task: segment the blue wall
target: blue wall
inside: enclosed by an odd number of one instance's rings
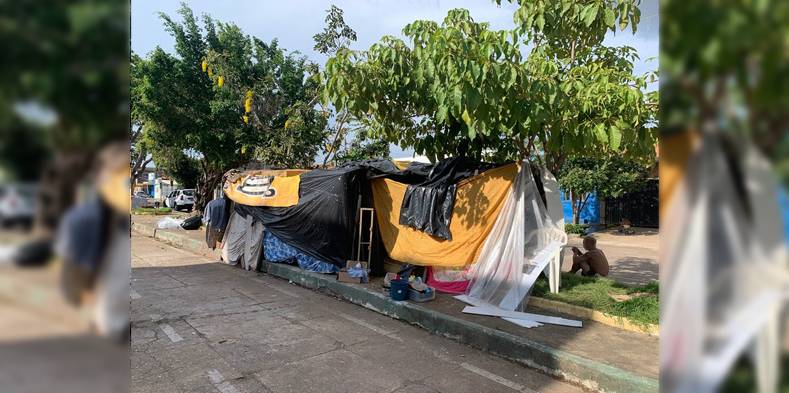
[[[583,210],[581,211],[579,223],[600,224],[600,217],[599,206],[596,194],[593,193],[589,198]],[[563,207],[565,223],[573,223],[572,203],[571,200],[565,198],[564,192],[561,192],[561,198]]]

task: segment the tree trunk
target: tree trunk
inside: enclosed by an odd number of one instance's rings
[[[209,171],[204,171],[199,178],[195,194],[195,199],[194,210],[199,213],[202,214],[207,203],[213,199],[213,195],[214,189],[218,186],[222,179],[223,173],[218,171],[211,170]]]
[[[545,163],[546,167],[551,173],[555,175],[555,176],[559,174],[564,163],[565,159],[564,157],[557,154],[552,154],[546,151],[545,158]]]
[[[579,224],[580,218],[580,198],[576,198],[574,194],[573,197],[572,201],[573,211],[573,224]]]
[[[35,217],[35,234],[42,237],[52,237],[63,214],[76,200],[78,187],[88,171],[92,162],[93,154],[82,152],[62,153],[55,153],[54,158],[45,165],[39,186],[37,198],[37,205]]]
[[[573,195],[573,220],[574,224],[580,224],[580,216],[589,198],[590,194],[585,194],[585,196],[577,196]]]
[[[132,163],[131,172],[131,182],[132,186],[136,183],[140,176],[143,174],[147,164],[151,162],[152,158],[147,158],[147,151],[142,151],[144,152],[139,152]]]

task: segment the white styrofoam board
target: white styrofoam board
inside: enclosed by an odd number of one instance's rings
[[[468,306],[463,309],[464,313],[502,317],[527,320],[543,323],[574,327],[582,327],[582,322],[577,320],[565,319],[565,318],[549,316],[538,314],[504,310],[488,306]]]

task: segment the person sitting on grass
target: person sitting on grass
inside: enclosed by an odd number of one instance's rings
[[[597,274],[601,276],[607,276],[609,272],[609,265],[606,257],[602,250],[598,249],[596,245],[596,239],[591,236],[586,236],[583,240],[583,248],[588,251],[584,253],[576,247],[572,247],[573,254],[573,264],[570,273],[574,274],[580,270],[583,276],[591,277]]]

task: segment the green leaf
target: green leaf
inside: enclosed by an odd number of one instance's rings
[[[462,109],[462,103],[463,95],[461,90],[460,87],[456,86],[453,91],[453,100],[452,105],[453,103],[453,112],[456,116],[460,114]]]
[[[590,27],[594,22],[597,17],[598,9],[598,4],[594,3],[587,6],[584,11],[582,18],[584,23],[586,27]]]
[[[473,123],[473,121],[469,113],[468,109],[465,109],[462,114],[462,119],[466,124],[470,129]]]
[[[620,147],[622,139],[622,134],[620,130],[617,126],[613,125],[609,129],[609,141],[611,149],[618,151]]]
[[[594,131],[597,138],[601,143],[606,144],[610,141],[608,141],[608,136],[607,134],[605,125],[603,123],[599,123],[595,126]]]
[[[538,31],[543,31],[545,24],[545,19],[543,14],[539,14],[536,19],[535,21],[535,25],[536,25]]]
[[[440,123],[445,123],[447,119],[448,111],[448,107],[445,105],[441,105],[440,107],[439,105],[436,115],[436,121]]]
[[[615,24],[615,14],[613,10],[609,8],[605,8],[605,24],[610,28],[614,28]]]

